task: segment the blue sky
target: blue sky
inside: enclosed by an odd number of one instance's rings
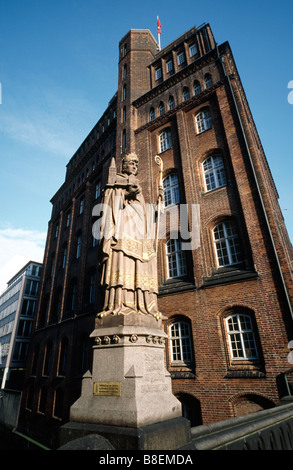
[[[165,46],[196,24],[210,23],[218,45],[229,40],[280,198],[280,203],[291,240],[293,240],[293,199],[292,195],[293,155],[293,104],[288,103],[288,84],[293,78],[292,48],[293,44],[293,5],[291,1],[247,0],[243,2],[230,0],[199,2],[190,0],[148,1],[113,0],[107,3],[96,0],[0,0],[0,79],[2,100],[0,106],[0,155],[1,159],[0,188],[0,287],[29,259],[42,261],[47,228],[51,213],[50,200],[64,180],[66,164],[102,114],[117,88],[118,54],[118,41],[131,29],[149,29],[157,39],[156,18],[158,14],[162,25],[161,46]]]

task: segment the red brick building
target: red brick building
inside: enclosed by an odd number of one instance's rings
[[[154,158],[158,153],[163,160],[165,203],[165,211],[170,214],[165,238],[159,240],[159,304],[161,312],[168,318],[164,326],[169,337],[166,347],[166,365],[173,379],[173,392],[182,401],[184,413],[193,425],[212,422],[274,406],[285,393],[282,382],[282,373],[288,369],[288,343],[292,338],[292,249],[278,203],[278,196],[228,42],[218,46],[208,24],[198,28],[194,27],[160,51],[149,30],[130,30],[119,43],[118,90],[104,113],[68,164],[65,182],[53,197],[40,291],[38,311],[27,370],[20,422],[24,432],[39,436],[42,429],[49,436],[68,419],[70,406],[79,397],[82,374],[90,367],[91,353],[89,335],[94,327],[94,319],[103,301],[99,288],[98,249],[92,234],[93,208],[100,200],[102,188],[106,181],[111,158],[115,156],[118,170],[124,153],[135,152],[139,158],[139,177],[147,203],[156,203],[160,174]],[[200,207],[200,244],[195,250],[183,251],[183,240],[172,237],[174,214],[181,203],[187,205],[191,221],[191,207]]]

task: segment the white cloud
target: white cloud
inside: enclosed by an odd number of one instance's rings
[[[43,261],[44,250],[46,238],[46,233],[37,231],[11,228],[12,227],[0,228],[0,294],[5,289],[8,281],[30,260],[39,262]]]
[[[2,132],[12,139],[27,145],[67,158],[71,157],[82,140],[87,134],[90,120],[95,123],[96,115],[96,110],[92,104],[82,96],[80,96],[72,90],[67,91],[56,87],[47,88],[44,84],[41,89],[25,90],[24,91],[18,83],[14,96],[7,96],[5,105],[3,104],[1,108],[0,119],[0,128]]]

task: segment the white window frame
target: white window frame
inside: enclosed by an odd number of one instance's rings
[[[179,186],[178,177],[176,173],[171,173],[165,177],[163,181],[164,197],[164,207],[168,207],[174,205],[179,204],[180,202]]]
[[[169,279],[177,278],[186,276],[187,272],[186,258],[185,253],[182,249],[181,244],[181,240],[177,239],[169,239],[166,243],[166,251],[168,278]]]
[[[159,143],[160,153],[161,153],[171,148],[172,148],[172,144],[171,131],[170,129],[167,129],[165,130],[159,134]]]
[[[198,50],[197,49],[196,43],[194,43],[189,46],[189,51],[190,57],[192,57],[197,54]]]
[[[192,341],[191,331],[190,324],[186,321],[179,320],[172,322],[169,326],[169,333],[170,349],[171,363],[174,364],[183,364],[181,363],[189,364],[193,362]]]
[[[166,72],[169,73],[172,71],[173,71],[173,61],[171,58],[170,60],[166,62]]]
[[[205,159],[202,164],[203,174],[204,174],[205,188],[207,192],[217,189],[226,185],[226,174],[222,156],[220,155],[212,155]]]
[[[233,360],[254,360],[259,358],[258,354],[254,331],[251,316],[246,314],[240,313],[234,313],[225,319],[226,321],[226,327],[231,358]]]
[[[180,65],[184,64],[186,59],[185,58],[185,54],[183,50],[182,52],[178,53],[177,56],[178,65],[180,66]]]
[[[213,234],[214,244],[217,262],[218,267],[222,267],[231,266],[238,264],[242,262],[242,252],[239,237],[238,231],[236,225],[233,221],[228,221],[226,220],[216,225],[213,229]]]
[[[162,70],[160,66],[159,68],[157,68],[155,72],[156,74],[156,80],[158,80],[162,78]]]
[[[201,111],[195,116],[197,135],[203,132],[212,128],[212,121],[210,111],[209,109],[206,109]]]

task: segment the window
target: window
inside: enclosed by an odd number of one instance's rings
[[[42,387],[39,394],[39,404],[38,411],[41,413],[45,413],[46,408],[47,394],[47,388],[44,386],[42,386]]]
[[[101,181],[99,181],[96,183],[95,192],[95,199],[99,198],[101,193]]]
[[[173,96],[170,96],[168,102],[168,109],[170,110],[175,108],[175,102]]]
[[[222,158],[220,155],[215,155],[207,158],[203,163],[203,170],[205,181],[206,191],[210,191],[212,190],[226,185],[226,176]]]
[[[192,57],[197,54],[197,47],[195,43],[191,44],[189,47],[189,51],[190,57]]]
[[[181,52],[177,55],[178,65],[182,65],[185,61],[185,56],[184,52]]]
[[[173,62],[174,61],[170,60],[166,62],[166,69],[167,73],[170,73],[173,69]]]
[[[168,277],[173,278],[185,276],[187,274],[185,253],[181,247],[181,241],[176,239],[170,239],[166,244],[167,265],[168,269]]]
[[[209,109],[207,109],[202,111],[195,116],[197,133],[201,133],[211,128],[212,126],[212,122],[210,113]]]
[[[34,296],[36,296],[38,291],[39,283],[38,281],[28,280],[26,281],[25,294],[25,295]]]
[[[162,76],[162,70],[161,68],[157,68],[156,71],[156,80],[159,80]]]
[[[22,316],[33,316],[35,312],[36,302],[37,301],[25,299],[23,301],[21,313]]]
[[[125,102],[126,98],[126,85],[124,85],[123,88],[123,99]]]
[[[149,118],[150,116],[150,121],[154,119],[155,119],[155,111],[153,107],[150,109],[150,114]]]
[[[205,89],[206,88],[211,87],[213,84],[212,76],[211,75],[207,73],[204,78]]]
[[[171,131],[169,130],[164,130],[159,136],[159,143],[160,151],[161,153],[171,148],[172,148]]]
[[[122,135],[122,153],[125,153],[126,149],[126,129],[124,129]]]
[[[84,210],[84,198],[83,196],[80,200],[79,213],[79,214],[83,214]]]
[[[126,79],[127,73],[127,65],[124,65],[123,70],[123,79]]]
[[[249,315],[241,314],[234,314],[226,318],[226,322],[229,345],[230,350],[232,359],[257,359],[258,356],[254,333],[251,319]]]
[[[89,292],[89,302],[90,304],[95,302],[95,298],[96,282],[96,273],[91,273],[90,275]]]
[[[169,328],[170,343],[171,359],[172,362],[189,363],[193,362],[192,346],[190,325],[185,321],[176,321],[170,325]]]
[[[163,181],[164,195],[164,206],[166,207],[172,205],[177,204],[180,202],[179,189],[178,179],[177,174],[173,173],[165,177]]]
[[[78,290],[77,281],[78,280],[74,279],[71,284],[70,289],[70,309],[73,311],[75,311],[77,304],[77,294]]]
[[[165,111],[164,104],[163,102],[160,102],[159,107],[159,115],[163,115]]]
[[[19,322],[17,334],[18,337],[30,337],[32,328],[32,320],[24,320],[20,319]]]
[[[62,248],[62,269],[65,269],[66,264],[67,252],[67,243],[65,243]]]
[[[184,87],[183,92],[183,101],[185,101],[189,99],[190,98],[190,94],[189,89],[188,87]]]
[[[201,86],[198,80],[195,80],[194,84],[193,85],[193,89],[194,95],[196,95],[200,93],[201,91]]]
[[[71,216],[71,212],[70,211],[67,213],[66,220],[66,227],[68,228],[70,225]]]
[[[126,122],[126,108],[124,105],[123,110],[122,118],[123,122]]]
[[[218,265],[220,267],[233,265],[242,262],[242,254],[238,234],[235,223],[228,221],[219,223],[213,230],[213,234]]]
[[[76,259],[79,259],[81,255],[82,238],[82,236],[80,232],[77,236],[76,241]]]

